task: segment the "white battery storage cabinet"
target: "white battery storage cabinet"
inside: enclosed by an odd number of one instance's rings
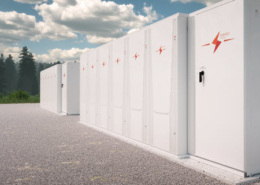
[[[81,65],[80,70],[81,77],[80,82],[80,122],[87,124],[91,124],[109,131],[143,143],[170,153],[180,157],[187,154],[187,79],[188,81],[187,72],[187,37],[188,15],[184,14],[177,14],[168,18],[146,27],[140,30],[92,50],[87,52],[82,55],[80,61]]]
[[[58,64],[42,71],[40,75],[40,106],[46,109],[59,114],[67,114],[71,115],[75,114],[79,114],[79,85],[80,81],[79,76],[80,78],[79,70],[80,64],[73,62],[70,62],[62,64]]]
[[[244,172],[246,176],[260,173],[260,85],[259,81],[260,77],[260,0],[226,0],[204,9],[191,14],[189,18],[189,126],[189,154]]]
[[[62,108],[61,103],[62,103],[61,90],[62,78],[61,80],[62,68],[62,64],[58,64],[54,66],[44,70],[40,72],[40,107],[56,113],[60,113],[62,112]]]
[[[68,62],[63,64],[62,65],[62,113],[65,114],[71,115],[75,115],[79,114],[80,105],[79,104],[79,94],[80,74],[80,64],[76,62]]]
[[[260,0],[225,0],[188,15],[184,14],[177,14],[106,44],[82,54],[80,58],[80,63],[66,63],[62,65],[57,65],[41,72],[41,107],[56,112],[62,112],[66,114],[80,114],[80,122],[110,133],[117,136],[167,154],[181,158],[189,156],[243,176],[252,176],[260,173],[260,85],[259,81],[260,77]]]

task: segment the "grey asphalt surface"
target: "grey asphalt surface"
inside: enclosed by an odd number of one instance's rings
[[[128,185],[161,185],[176,184],[185,185],[226,184],[215,179],[180,165],[109,136],[77,123],[79,116],[60,116],[40,108],[38,104],[10,104],[8,105],[0,105],[0,184],[24,184],[43,185],[47,184],[62,185],[79,185],[83,184],[96,185],[100,184],[111,185],[123,184]]]

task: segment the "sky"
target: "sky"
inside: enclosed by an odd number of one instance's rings
[[[18,63],[19,59],[19,54],[22,47],[27,46],[29,50],[35,57],[36,62],[74,61],[78,61],[81,54],[91,49],[125,35],[177,13],[184,13],[188,14],[220,1],[221,0],[113,0],[109,1],[101,0],[1,0],[0,13],[0,51],[6,58],[10,53]]]

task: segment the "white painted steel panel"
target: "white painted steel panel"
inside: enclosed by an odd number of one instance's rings
[[[170,130],[170,136],[175,138],[171,138],[170,148],[171,152],[172,152],[178,155],[186,155],[188,146],[187,147],[188,138],[187,133],[188,127],[187,122],[188,124],[188,109],[187,105],[188,105],[187,99],[188,89],[188,68],[187,59],[188,61],[187,52],[188,34],[187,30],[188,22],[186,16],[180,16],[176,18],[176,30],[173,30],[173,54],[172,68],[171,91],[171,122],[176,122],[173,124],[171,124]],[[175,20],[172,26],[175,27]],[[176,52],[176,57],[174,54]],[[175,114],[177,115],[175,118]]]
[[[79,92],[80,74],[80,64],[76,62],[68,62],[70,63],[66,63],[67,67],[67,106],[67,114],[71,115],[75,115],[79,114]],[[63,65],[65,65],[64,63]]]
[[[101,111],[100,106],[100,60],[99,49],[97,49],[96,52],[96,84],[95,89],[96,87],[95,92],[96,95],[95,100],[95,124],[98,126],[100,126],[100,109]]]
[[[130,100],[129,83],[130,85],[129,72],[129,56],[130,58],[129,49],[129,38],[127,37],[125,38],[124,39],[124,59],[123,78],[123,82],[124,80],[123,87],[123,111],[122,115],[123,119],[122,130],[122,135],[129,137],[130,137]]]
[[[153,130],[152,134],[153,141],[152,145],[167,151],[170,151],[170,146],[172,142],[175,143],[176,141],[176,136],[170,135],[176,133],[177,109],[176,110],[177,102],[176,100],[177,96],[177,60],[176,62],[177,56],[177,19],[167,19],[151,27],[151,37],[152,73],[152,77],[153,107]],[[172,152],[176,153],[176,148],[172,147]],[[173,110],[171,113],[171,104]],[[171,120],[171,116],[174,118]],[[173,129],[173,132],[170,130]]]
[[[87,85],[86,81],[87,77],[87,56],[86,54],[82,54],[80,60],[80,120],[84,121],[84,122],[88,121],[86,120],[87,104],[86,98],[87,94]]]
[[[243,1],[231,1],[223,6],[217,7],[208,11],[202,12],[195,17],[196,21],[195,25],[196,69],[196,155],[203,158],[243,171],[244,169],[244,109],[244,83],[244,43],[243,18]],[[199,72],[205,71],[203,83],[199,83]]]
[[[59,64],[57,65],[56,65],[47,69],[43,70],[40,75],[40,105],[41,107],[57,113],[61,113],[61,80],[61,74],[62,68],[60,64]]]
[[[143,94],[144,78],[143,80],[144,74],[144,59],[145,51],[144,53],[145,47],[145,34],[142,30],[142,32],[137,32],[132,34],[129,38],[129,63],[128,67],[129,73],[129,95],[130,93],[129,102],[130,109],[129,112],[130,121],[129,122],[130,127],[129,130],[129,134],[131,138],[140,141],[142,141],[143,133],[143,98]]]
[[[89,61],[88,65],[89,71],[89,79],[88,83],[89,99],[88,104],[89,102],[89,123],[92,124],[96,124],[96,84],[97,86],[96,81],[97,61],[96,54],[96,50],[93,50],[89,52]]]
[[[99,61],[100,71],[99,75],[100,81],[100,93],[99,91],[100,99],[100,126],[107,129],[108,127],[108,66],[110,54],[109,53],[109,45],[105,45],[102,47],[100,47],[99,52],[99,57],[100,57]]]
[[[248,174],[248,175],[260,173],[260,132],[259,134],[260,128],[260,82],[259,84],[260,75],[259,70],[260,72],[260,0],[246,0],[245,3],[245,40],[245,103],[245,122],[244,126],[245,138],[245,170]]]
[[[124,52],[125,54],[124,47],[124,41],[123,39],[119,39],[114,41],[113,42],[113,48],[112,53],[113,51],[113,57],[111,63],[112,69],[113,67],[112,74],[112,103],[113,101],[112,113],[113,117],[112,118],[112,131],[116,132],[117,133],[122,134],[123,124],[123,93],[124,77],[123,72],[124,74]]]
[[[62,66],[62,112],[66,114],[67,112],[67,107],[68,97],[67,95],[68,89],[67,76],[68,78],[67,66],[68,65],[64,64]]]
[[[78,63],[73,62],[70,62],[62,64],[62,112],[69,115],[74,115],[79,114],[80,111],[79,110],[80,106],[79,101],[79,87],[80,79],[79,81],[80,76],[79,72],[80,68],[80,64]]]
[[[87,88],[86,93],[86,122],[91,124],[90,119],[90,99],[91,95],[90,84],[91,78],[90,80],[91,73],[93,69],[90,61],[90,52],[87,52],[86,55],[87,66],[86,69],[86,90]]]
[[[193,16],[188,19],[188,117],[188,153],[192,155],[195,155],[195,142],[195,111],[196,113],[195,106],[195,75],[195,39],[195,16]]]

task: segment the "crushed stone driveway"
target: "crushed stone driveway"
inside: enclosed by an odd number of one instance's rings
[[[166,185],[173,184],[186,185],[190,184],[199,185],[215,185],[226,184],[215,179],[190,169],[184,167],[178,164],[109,136],[77,123],[79,116],[60,116],[40,108],[38,104],[9,104],[5,105],[0,105],[0,185],[8,184],[57,185],[79,185],[83,184],[96,185],[100,184],[111,185],[123,184],[128,185]]]

